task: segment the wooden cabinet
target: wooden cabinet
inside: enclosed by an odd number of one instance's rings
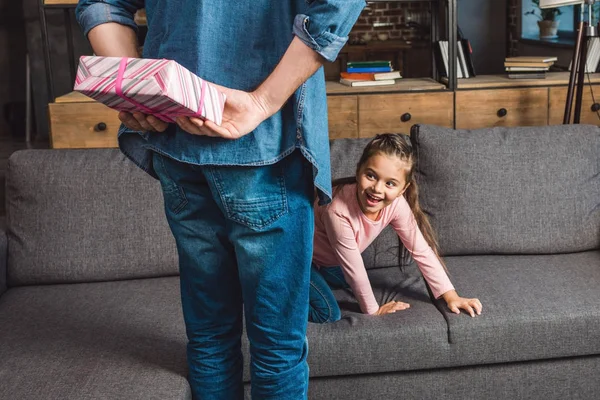
[[[593,85],[585,84],[582,99],[582,105],[580,117],[580,123],[587,124],[600,125],[600,85]],[[564,115],[567,91],[567,87],[553,87],[549,89],[549,125],[562,124]],[[575,99],[573,99],[572,114],[574,111]],[[592,97],[592,91],[594,95]]]
[[[367,95],[360,96],[358,100],[359,128],[359,137],[371,137],[379,133],[387,132],[408,134],[412,125],[422,123],[449,127],[453,127],[453,92],[425,92],[421,93],[387,94]]]
[[[494,89],[457,91],[456,96],[456,129],[470,129],[499,126],[525,126],[546,125],[548,121],[548,88],[523,88],[519,89]]]
[[[328,96],[327,103],[328,103],[329,129],[329,135],[330,139],[347,138],[358,138],[358,97],[354,95],[345,95],[343,96]]]
[[[52,148],[101,148],[117,146],[117,133],[120,123],[117,112],[77,92],[73,92],[67,95],[57,98],[54,103],[49,104],[50,134],[50,143]]]
[[[331,139],[344,138],[371,137],[378,133],[388,132],[409,133],[412,125],[421,123],[465,129],[500,126],[530,126],[562,123],[569,73],[548,73],[546,79],[530,80],[519,80],[509,79],[504,75],[481,76],[459,80],[457,92],[444,90],[445,85],[428,78],[400,79],[393,86],[349,87],[330,81],[326,83],[329,120],[329,134]],[[72,93],[58,99],[49,105],[51,136],[51,144],[53,148],[117,147],[118,113],[78,93]],[[599,114],[591,109],[594,103],[587,80],[591,81],[598,103],[594,108],[600,109],[600,74],[591,74],[586,80],[581,117],[581,123],[600,124]]]

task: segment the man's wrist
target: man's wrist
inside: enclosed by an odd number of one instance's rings
[[[278,111],[281,105],[276,105],[274,100],[268,95],[268,91],[261,87],[250,93],[254,100],[263,117],[263,120],[269,118]]]

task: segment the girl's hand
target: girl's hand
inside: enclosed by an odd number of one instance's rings
[[[454,289],[443,294],[442,296],[446,302],[449,309],[456,314],[460,314],[460,309],[465,310],[471,317],[475,317],[475,313],[480,316],[482,309],[482,305],[480,301],[476,298],[461,298]]]
[[[257,96],[253,93],[226,88],[218,85],[213,85],[227,96],[225,104],[222,123],[220,126],[213,122],[208,120],[204,121],[198,118],[190,117],[179,117],[176,121],[179,126],[188,133],[230,139],[237,139],[254,130],[257,126],[271,115],[268,111],[267,105]]]
[[[143,131],[162,132],[166,130],[168,126],[167,123],[153,116],[137,112],[131,113],[120,111],[118,116],[122,123],[128,128],[135,131]]]
[[[400,310],[404,310],[410,307],[411,306],[407,303],[402,302],[398,301],[392,301],[380,306],[379,310],[374,314],[377,315],[382,315],[391,313],[395,313],[395,312]]]

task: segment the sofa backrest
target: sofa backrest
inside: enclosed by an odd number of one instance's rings
[[[542,127],[496,128],[473,130],[454,130],[435,126],[417,125],[412,128],[413,141],[417,143],[418,158],[416,178],[419,185],[421,206],[429,216],[438,236],[443,255],[493,254],[545,254],[575,252],[600,248],[600,127],[584,125],[563,125]]]
[[[178,274],[176,248],[164,215],[160,184],[128,160],[116,149],[92,150],[23,150],[15,153],[9,158],[7,176],[8,286],[33,284],[83,282],[143,278]]]

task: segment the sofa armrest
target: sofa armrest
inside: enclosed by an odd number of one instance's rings
[[[6,224],[4,218],[0,217],[0,296],[6,291],[7,287],[7,272],[8,244],[7,239],[6,228]]]

